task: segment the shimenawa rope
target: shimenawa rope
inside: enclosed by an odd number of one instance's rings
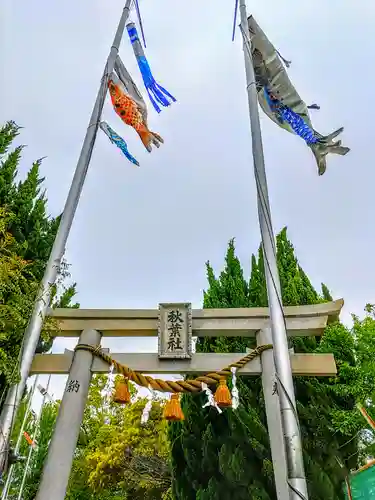
[[[202,391],[202,382],[209,386],[218,384],[220,380],[227,379],[231,374],[231,368],[234,367],[240,369],[260,355],[265,351],[272,348],[272,344],[260,345],[238,361],[219,371],[206,374],[193,379],[176,381],[156,379],[150,376],[144,375],[118,362],[102,350],[100,346],[94,346],[86,344],[78,344],[75,349],[89,351],[95,356],[101,359],[110,365],[112,364],[117,373],[121,374],[127,379],[135,383],[140,386],[153,389],[160,392],[177,393],[193,393]]]

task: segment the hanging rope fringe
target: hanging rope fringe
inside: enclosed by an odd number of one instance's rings
[[[236,383],[237,378],[236,377],[236,367],[232,367],[231,369],[232,375],[232,407],[235,411],[238,408],[239,404],[239,394],[238,389]]]
[[[268,344],[257,347],[252,351],[238,361],[219,371],[206,374],[193,379],[175,381],[158,379],[154,379],[153,377],[144,375],[140,372],[134,371],[128,367],[119,363],[108,354],[102,351],[101,346],[94,346],[86,344],[78,344],[74,350],[84,350],[90,352],[104,361],[109,364],[113,363],[116,372],[123,375],[125,379],[132,381],[138,385],[146,388],[150,386],[153,390],[161,392],[178,393],[196,393],[202,391],[202,381],[209,386],[218,384],[220,380],[228,378],[231,374],[231,368],[234,367],[240,369],[259,356],[266,350],[272,349],[272,344]]]
[[[145,424],[148,422],[151,409],[152,409],[152,405],[154,397],[154,392],[150,386],[149,387],[149,391],[148,400],[143,410],[141,418],[141,424]]]
[[[176,103],[176,99],[163,87],[156,82],[154,78],[140,42],[136,28],[134,23],[128,23],[127,28],[129,36],[138,65],[143,78],[144,83],[151,102],[158,113],[162,112],[161,110],[157,103],[158,103],[165,107],[169,106],[171,101]]]
[[[110,405],[114,388],[114,365],[112,364],[111,363],[110,367],[106,384],[103,390],[104,401],[103,408],[103,409],[106,414],[108,413],[110,409]],[[107,414],[104,421],[106,425],[110,424],[110,419]]]
[[[215,398],[212,392],[207,385],[203,381],[201,385],[202,387],[202,391],[204,391],[206,393],[208,401],[201,407],[204,408],[208,406],[211,406],[217,409],[218,413],[220,414],[223,412],[222,411],[215,399]]]
[[[127,145],[124,139],[119,136],[105,121],[100,122],[100,127],[107,136],[111,142],[111,143],[116,145],[130,162],[139,167],[139,162],[129,153]]]

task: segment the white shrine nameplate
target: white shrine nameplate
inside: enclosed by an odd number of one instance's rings
[[[192,349],[192,311],[190,303],[163,303],[159,305],[158,330],[158,353],[160,359],[191,359]]]

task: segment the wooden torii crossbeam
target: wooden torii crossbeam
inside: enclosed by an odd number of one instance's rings
[[[159,310],[141,309],[137,310],[73,309],[53,309],[50,314],[57,322],[56,337],[77,337],[85,330],[92,329],[100,332],[102,337],[158,337]],[[225,336],[229,337],[244,336],[254,337],[259,332],[269,327],[269,319],[268,308],[238,308],[234,309],[192,309],[192,335],[199,337]],[[160,359],[157,353],[112,353],[113,359],[137,371],[148,373],[201,373],[218,370],[241,358],[241,353],[210,354],[196,353],[191,355],[191,359]],[[288,335],[293,336],[321,336],[327,324],[337,320],[343,305],[343,299],[334,302],[303,306],[284,307]],[[332,354],[295,354],[291,353],[291,362],[294,375],[315,376],[334,376],[336,372],[336,365]],[[36,354],[30,374],[69,374],[74,352],[66,350],[64,354]],[[257,359],[238,372],[244,375],[259,375],[261,371],[261,361]],[[108,370],[108,366],[101,359],[94,359],[92,372],[105,374]]]
[[[158,337],[158,353],[111,353],[111,358],[137,372],[156,374],[199,374],[218,371],[242,358],[247,353],[192,353],[192,337],[247,337],[256,337],[257,346],[273,344],[268,308],[210,309],[192,310],[189,303],[159,304],[159,310],[123,310],[57,309],[49,311],[49,315],[56,320],[55,337],[80,337],[79,344],[98,346],[102,337]],[[89,390],[92,373],[107,373],[110,366],[87,350],[66,351],[62,354],[37,354],[34,358],[30,374],[69,374],[43,473],[43,478],[37,500],[55,498],[56,489],[60,492],[58,498],[64,497]],[[288,473],[285,446],[280,408],[278,379],[272,349],[262,351],[261,355],[238,370],[238,376],[261,375],[276,488],[278,498],[289,498]],[[343,305],[343,299],[338,301],[307,306],[284,307],[284,314],[288,336],[321,336],[327,324],[337,321]],[[293,374],[301,376],[336,376],[336,364],[332,354],[320,354],[294,353],[291,349],[290,357]]]

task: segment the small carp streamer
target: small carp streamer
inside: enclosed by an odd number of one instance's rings
[[[156,147],[160,147],[160,143],[164,142],[161,136],[149,130],[145,121],[142,113],[137,103],[126,91],[124,86],[115,73],[112,73],[108,82],[110,96],[116,113],[121,118],[124,123],[134,128],[140,137],[147,151],[151,152],[153,143]]]
[[[129,153],[127,145],[124,139],[119,136],[105,121],[100,122],[100,127],[107,136],[111,142],[111,143],[116,145],[122,152],[127,159],[132,163],[137,166],[139,166],[139,162]]]
[[[321,135],[313,128],[308,109],[320,109],[317,105],[306,106],[291,82],[283,65],[289,67],[291,61],[286,61],[275,48],[251,15],[248,19],[249,33],[242,33],[249,50],[251,46],[256,85],[259,104],[267,116],[282,128],[301,137],[311,149],[315,157],[319,175],[323,175],[326,170],[326,156],[330,153],[345,156],[351,149],[341,146],[341,141],[333,141],[343,131],[342,127],[326,136]]]
[[[232,407],[235,411],[238,408],[239,404],[239,394],[237,386],[236,369],[237,371],[236,367],[231,367],[232,377],[232,389],[231,393],[232,399]]]
[[[30,446],[34,449],[36,448],[36,444],[35,442],[25,430],[23,434],[26,440]]]
[[[132,43],[133,49],[145,86],[151,102],[158,113],[162,112],[158,104],[158,103],[165,107],[169,106],[171,102],[176,102],[176,99],[163,87],[156,82],[151,71],[149,64],[146,58],[141,44],[139,39],[137,30],[134,23],[128,23],[127,29],[131,43]]]
[[[202,383],[202,392],[203,390],[206,394],[208,399],[208,401],[201,407],[204,408],[208,406],[212,406],[216,408],[219,414],[223,413],[222,412],[221,408],[218,406],[215,400],[214,396],[212,392],[209,388],[208,385],[203,382]]]

